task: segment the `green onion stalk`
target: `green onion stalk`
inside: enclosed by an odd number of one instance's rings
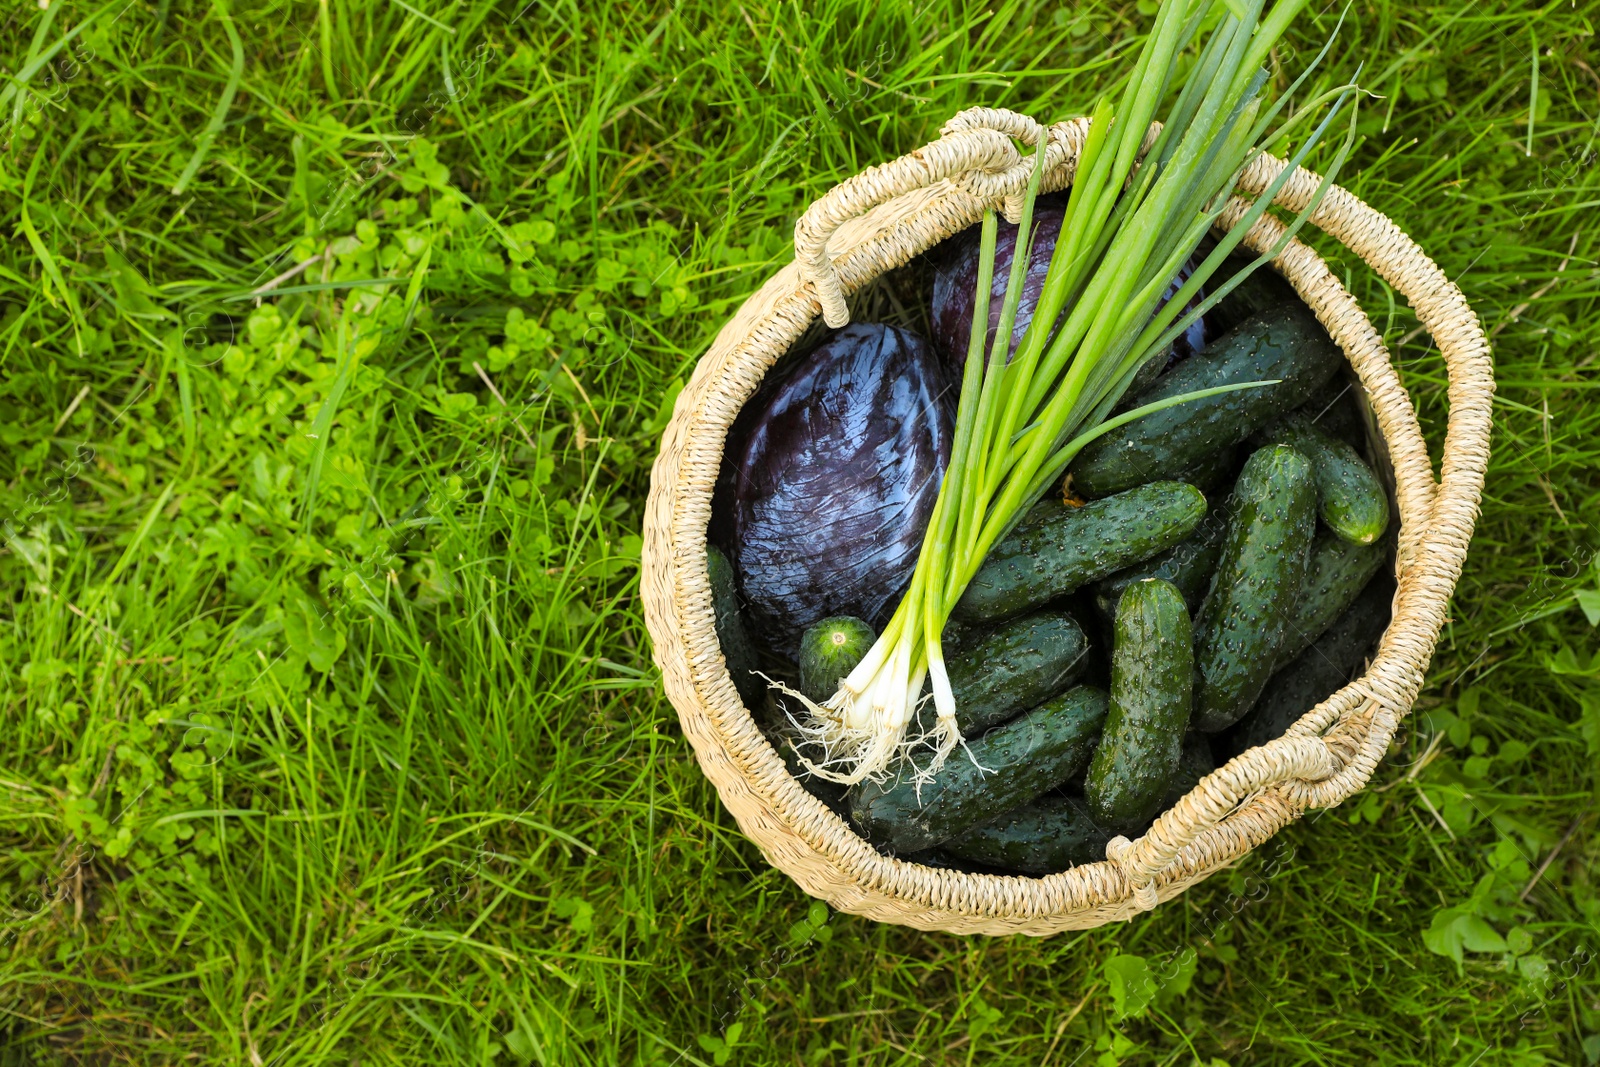
[[[1349,108],[1348,130],[1310,204],[1291,221],[1283,241],[1196,298],[1353,97],[1355,85],[1341,85],[1314,96],[1267,134],[1328,47],[1273,104],[1264,98],[1269,52],[1307,0],[1281,0],[1263,17],[1263,0],[1164,0],[1117,104],[1103,96],[1094,107],[1037,309],[1013,354],[1011,340],[1031,244],[1033,206],[1043,178],[1044,144],[1038,145],[1022,206],[1018,239],[992,344],[985,354],[998,225],[992,209],[983,216],[976,310],[961,388],[952,452],[907,592],[873,648],[824,704],[806,700],[802,735],[822,746],[823,759],[808,768],[820,777],[847,784],[894,773],[908,759],[920,781],[935,773],[962,740],[940,639],[952,609],[988,554],[1096,436],[1164,407],[1263,382],[1208,389],[1111,415],[1144,363],[1164,356],[1171,341],[1257,267],[1274,257],[1314,209],[1353,145],[1355,108]],[[1169,299],[1162,295],[1224,211],[1245,166],[1301,129],[1308,131],[1279,178],[1257,198]],[[929,682],[936,718],[930,730],[918,714]],[[1141,152],[1161,102],[1171,99],[1159,132]],[[1178,62],[1204,31],[1204,38],[1182,78]],[[934,756],[919,767],[912,755],[927,746]]]

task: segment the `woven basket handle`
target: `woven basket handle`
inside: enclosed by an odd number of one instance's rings
[[[1001,202],[1006,219],[1017,223],[1032,163],[1019,152],[1015,141],[1034,147],[1047,137],[1045,165],[1049,171],[1075,160],[1089,124],[1085,118],[1045,127],[1030,117],[1003,109],[971,108],[956,115],[941,128],[941,139],[888,163],[872,167],[836,186],[807,209],[795,226],[796,261],[803,281],[811,284],[819,300],[826,325],[837,329],[850,321],[843,287],[827,249],[828,240],[840,226],[895,198],[948,178],[978,199]]]
[[[1287,735],[1251,751],[1248,759],[1236,759],[1210,774],[1173,807],[1159,817],[1146,834],[1135,843],[1122,836],[1114,837],[1106,846],[1107,859],[1119,867],[1131,887],[1135,906],[1141,911],[1153,908],[1158,902],[1156,876],[1171,863],[1178,853],[1202,834],[1220,825],[1246,798],[1267,789],[1291,783],[1314,783],[1332,778],[1344,770],[1347,761],[1339,757],[1321,737]]]

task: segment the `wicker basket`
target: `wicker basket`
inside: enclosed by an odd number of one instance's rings
[[[955,116],[935,143],[843,182],[811,206],[796,226],[796,261],[775,274],[721,331],[680,396],[655,464],[644,526],[643,591],[646,618],[666,689],[704,770],[748,837],[807,892],[848,913],[924,929],[966,933],[1045,935],[1130,918],[1237,860],[1308,809],[1332,806],[1364,787],[1420,688],[1470,541],[1488,457],[1493,380],[1488,341],[1460,291],[1396,225],[1342,188],[1332,187],[1310,220],[1363,259],[1408,300],[1439,346],[1448,369],[1450,410],[1440,480],[1436,483],[1419,425],[1379,333],[1323,261],[1307,246],[1294,240],[1274,262],[1343,349],[1362,385],[1392,466],[1399,527],[1394,614],[1367,673],[1308,712],[1284,737],[1242,754],[1208,776],[1136,841],[1115,838],[1105,860],[1042,878],[970,874],[928,868],[881,855],[793,779],[738,698],[715,635],[705,554],[712,494],[729,426],[770,367],[822,314],[830,326],[848,320],[844,296],[979,220],[986,207],[998,206],[1014,219],[1030,165],[1015,145],[1047,142],[1045,189],[1067,187],[1088,125],[1084,118],[1047,127],[1016,113],[976,108]],[[1288,181],[1276,204],[1294,212],[1308,204],[1319,179],[1304,171]],[[1246,171],[1238,188],[1259,195],[1283,169],[1283,161],[1263,156]],[[1269,213],[1246,238],[1257,251],[1271,247],[1284,229]],[[1239,219],[1246,205],[1236,200],[1224,225]]]

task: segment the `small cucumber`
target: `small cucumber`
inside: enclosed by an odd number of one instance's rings
[[[1191,713],[1194,672],[1191,621],[1179,589],[1163,579],[1152,579],[1128,585],[1119,603],[1114,628],[1110,704],[1102,739],[1091,763],[1085,785],[1087,807],[1095,823],[1119,833],[1132,832],[1158,812],[1178,769],[1183,737]]]
[[[1132,583],[1149,578],[1161,578],[1171,582],[1178,588],[1191,612],[1198,609],[1206,593],[1221,552],[1223,538],[1227,528],[1225,511],[1215,511],[1208,514],[1188,538],[1157,556],[1102,580],[1095,586],[1094,600],[1097,611],[1109,622],[1114,621],[1117,604],[1126,588]]]
[[[851,616],[840,616],[822,620],[805,631],[800,641],[799,664],[799,689],[807,698],[820,703],[834,696],[841,681],[859,664],[876,641],[876,634],[865,621]]]
[[[1106,718],[1106,695],[1101,691],[1079,686],[1007,724],[989,730],[952,754],[938,774],[918,788],[910,772],[881,783],[866,781],[850,789],[851,815],[869,842],[894,855],[915,852],[939,844],[974,825],[1027,802],[1066,782],[1085,766],[1091,743]]]
[[[945,853],[991,867],[1037,876],[1059,872],[1081,864],[1105,859],[1105,847],[1110,835],[1093,821],[1085,804],[1077,798],[1048,795],[973,827],[943,844]]]
[[[1324,633],[1356,599],[1389,555],[1388,544],[1355,545],[1327,531],[1317,534],[1310,552],[1306,576],[1286,620],[1284,636],[1275,664],[1280,667],[1299,655]]]
[[[956,705],[957,725],[964,737],[972,737],[1052,698],[1073,684],[1087,667],[1089,642],[1079,624],[1067,612],[1042,612],[1009,621],[984,632],[968,634],[961,643],[946,646],[947,669]],[[932,707],[930,702],[919,714],[925,726],[931,726]]]
[[[707,544],[707,565],[717,637],[735,687],[748,709],[762,708],[768,687],[765,681],[755,673],[759,662],[742,618],[733,567],[725,554],[714,545]]]
[[[1381,577],[1370,582],[1357,599],[1313,645],[1273,675],[1255,708],[1230,733],[1230,749],[1236,754],[1278,738],[1307,712],[1349,682],[1364,664],[1367,656],[1389,623],[1395,585],[1391,578]]]
[[[1353,544],[1366,545],[1375,543],[1387,529],[1390,517],[1388,496],[1378,477],[1350,445],[1326,432],[1303,416],[1293,415],[1262,434],[1265,443],[1287,444],[1311,461],[1319,495],[1319,516],[1324,524],[1337,535]]]
[[[989,621],[1014,616],[1163,551],[1185,538],[1206,515],[1205,496],[1192,485],[1170,481],[1148,484],[1078,507],[1050,498],[1035,506],[1020,525],[993,548],[955,607],[955,615],[968,621]]]
[[[1195,653],[1198,672],[1195,712],[1195,727],[1208,733],[1225,729],[1248,711],[1269,678],[1304,581],[1315,527],[1315,485],[1309,461],[1287,446],[1275,445],[1256,451],[1246,463],[1229,503],[1229,527],[1215,574],[1195,626]]]
[[[1075,491],[1094,498],[1157,479],[1174,477],[1205,456],[1243,441],[1261,427],[1283,416],[1315,395],[1345,362],[1340,351],[1304,305],[1286,305],[1265,310],[1168,372],[1136,400],[1140,405],[1215,386],[1277,380],[1279,384],[1242,390],[1178,404],[1120,427],[1089,443],[1070,466]]]
[[[1208,735],[1192,730],[1183,739],[1178,767],[1168,791],[1162,802],[1161,811],[1169,809],[1194,788],[1202,778],[1216,769],[1216,765]]]

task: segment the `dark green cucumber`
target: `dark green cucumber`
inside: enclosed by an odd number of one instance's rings
[[[944,843],[943,852],[990,867],[1031,875],[1046,875],[1105,858],[1105,846],[1111,835],[1094,823],[1085,804],[1074,797],[1048,795],[971,828]]]
[[[956,705],[957,725],[964,737],[972,737],[1052,698],[1073,684],[1087,667],[1089,642],[1078,622],[1067,612],[1042,612],[1006,622],[986,631],[968,634],[960,644],[946,644],[946,665]],[[929,702],[920,713],[924,724],[931,726],[932,706]]]
[[[1035,506],[1016,529],[993,548],[955,608],[955,615],[969,621],[987,621],[1014,616],[1165,550],[1185,538],[1205,516],[1207,505],[1203,494],[1193,486],[1171,481],[1148,484],[1078,507],[1050,498]]]
[[[736,689],[747,708],[761,708],[768,687],[765,681],[754,672],[759,662],[742,620],[733,567],[724,553],[714,545],[707,544],[707,566],[711,592],[716,634],[730,674]]]
[[[1191,713],[1194,670],[1191,621],[1180,592],[1170,581],[1151,579],[1129,585],[1119,602],[1114,629],[1110,702],[1105,728],[1085,782],[1085,798],[1091,817],[1100,825],[1121,834],[1133,831],[1158,812],[1177,772],[1184,733]]]
[[[868,840],[886,852],[899,855],[935,846],[974,825],[1027,802],[1064,783],[1082,769],[1106,715],[1106,694],[1088,687],[1077,687],[1007,724],[991,729],[956,750],[933,778],[918,789],[909,772],[883,783],[864,782],[850,789],[851,816]]]
[[[1235,754],[1281,737],[1290,726],[1326,698],[1347,684],[1356,674],[1389,623],[1394,586],[1393,580],[1382,576],[1371,581],[1352,604],[1316,642],[1272,676],[1258,703],[1230,734],[1231,749]]]
[[[1247,461],[1229,501],[1230,520],[1218,566],[1195,626],[1195,654],[1198,673],[1194,720],[1197,729],[1215,733],[1240,719],[1259,695],[1284,644],[1287,623],[1294,614],[1306,573],[1315,527],[1316,489],[1309,460],[1286,446],[1274,445],[1257,451]]]
[[[1209,738],[1205,734],[1191,730],[1183,739],[1178,767],[1161,806],[1161,810],[1168,810],[1196,786],[1200,780],[1215,769],[1216,765]]]
[[[1377,475],[1350,445],[1321,429],[1304,416],[1292,415],[1261,435],[1265,443],[1287,444],[1311,461],[1319,495],[1319,517],[1331,531],[1353,544],[1366,545],[1375,543],[1387,529],[1390,516],[1388,496]]]
[[[1266,309],[1206,348],[1177,365],[1137,398],[1136,406],[1215,386],[1277,380],[1279,384],[1242,390],[1178,404],[1118,428],[1091,442],[1076,458],[1070,468],[1074,490],[1088,497],[1104,496],[1157,479],[1175,477],[1203,457],[1240,442],[1317,394],[1345,361],[1340,351],[1304,305],[1290,305]]]
[[[799,657],[799,689],[807,698],[820,703],[834,696],[841,681],[859,664],[876,641],[876,635],[868,623],[852,616],[839,616],[822,620],[805,631],[801,637]]]
[[[1324,633],[1356,599],[1390,555],[1389,543],[1356,545],[1324,530],[1315,537],[1309,557],[1306,576],[1286,622],[1284,636],[1274,665],[1281,666],[1299,655]]]
[[[1104,579],[1095,586],[1094,597],[1096,608],[1107,621],[1114,621],[1116,606],[1126,588],[1134,582],[1150,578],[1161,578],[1172,582],[1178,589],[1192,613],[1198,609],[1205,595],[1220,555],[1227,524],[1225,511],[1219,510],[1210,513],[1185,540],[1149,560]]]

